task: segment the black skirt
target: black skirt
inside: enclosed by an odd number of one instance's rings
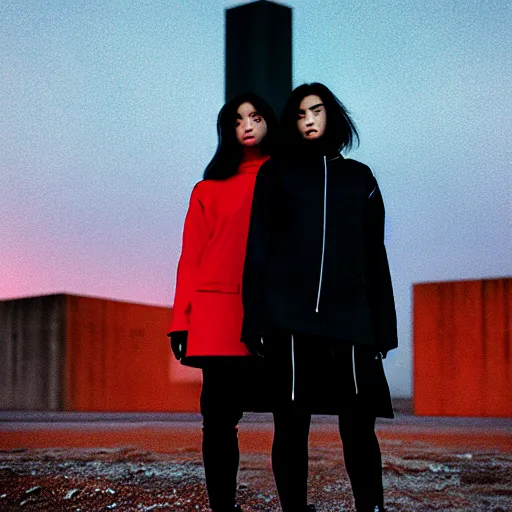
[[[200,400],[200,407],[203,415],[209,413],[217,414],[225,412],[237,411],[241,412],[270,412],[271,410],[268,374],[263,358],[254,356],[245,357],[211,357],[202,365],[203,379]]]
[[[343,410],[351,410],[355,408],[373,416],[390,418],[394,417],[389,388],[381,360],[374,348],[366,345],[354,346],[342,341],[331,338],[279,330],[273,332],[264,339],[265,362],[264,369],[269,391],[268,400],[273,411],[293,404],[297,407],[314,414],[343,414]]]

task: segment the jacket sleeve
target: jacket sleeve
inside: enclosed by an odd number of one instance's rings
[[[277,221],[280,217],[275,212],[277,205],[276,176],[274,168],[269,161],[261,167],[256,180],[253,199],[242,285],[242,297],[244,312],[244,317],[242,329],[242,340],[264,336],[266,329],[265,284],[266,286],[265,271]]]
[[[382,196],[375,178],[372,174],[367,188],[368,194],[365,212],[365,267],[368,300],[371,313],[373,330],[378,350],[385,354],[390,350],[398,346],[396,312],[390,272],[384,240],[385,211]]]
[[[206,220],[204,206],[200,196],[198,183],[192,192],[183,230],[182,249],[177,269],[175,298],[173,308],[173,316],[169,332],[189,330],[189,321],[192,305],[192,297],[195,290],[198,268],[203,252],[210,237],[210,234]]]

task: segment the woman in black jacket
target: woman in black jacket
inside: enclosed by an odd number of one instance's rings
[[[375,177],[366,165],[342,156],[340,151],[349,149],[359,140],[357,131],[345,108],[326,86],[314,83],[303,85],[294,90],[283,111],[281,128],[283,135],[281,154],[261,166],[255,189],[243,283],[244,324],[243,339],[253,353],[264,354],[271,382],[275,430],[272,452],[272,463],[283,512],[298,512],[307,509],[308,438],[311,413],[338,414],[345,462],[358,512],[383,511],[382,467],[380,449],[375,433],[375,417],[394,417],[382,360],[397,345],[396,316],[389,269],[384,242],[384,205]]]

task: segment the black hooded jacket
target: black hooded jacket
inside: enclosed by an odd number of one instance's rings
[[[343,343],[358,345],[372,345],[383,354],[397,346],[396,315],[390,274],[384,242],[384,205],[377,183],[370,169],[362,163],[336,155],[329,159],[319,154],[289,161],[271,159],[260,168],[255,187],[243,282],[244,323],[242,337],[260,337],[275,328],[331,337]]]

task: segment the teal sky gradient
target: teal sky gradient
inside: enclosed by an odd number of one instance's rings
[[[219,0],[197,1],[6,1],[0,2],[0,239],[0,299],[57,292],[66,292],[154,304],[171,305],[183,222],[192,186],[199,180],[216,147],[215,119],[224,99],[224,10],[240,3]],[[291,1],[286,3],[294,9],[294,86],[306,81],[321,81],[331,88],[351,111],[361,133],[361,147],[349,155],[370,165],[379,181],[387,207],[387,243],[399,315],[400,349],[391,354],[386,364],[394,395],[411,395],[411,286],[416,282],[512,276],[512,65],[512,4],[507,1],[436,0],[426,4],[418,1]]]

